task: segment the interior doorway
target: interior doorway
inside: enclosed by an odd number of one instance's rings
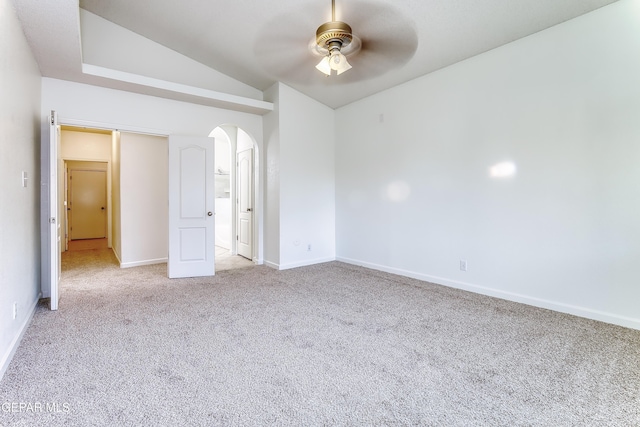
[[[112,201],[110,196],[112,188],[112,153],[113,131],[109,130],[61,125],[58,176],[58,201],[61,230],[61,252],[93,248],[111,248],[112,240]]]
[[[244,130],[233,125],[221,125],[213,130],[210,135],[215,138],[216,150],[215,166],[216,190],[215,208],[216,236],[216,269],[223,269],[227,263],[233,268],[255,265],[257,258],[257,246],[256,241],[257,219],[255,206],[257,198],[255,193],[256,185],[257,149],[254,140]]]
[[[67,194],[66,198],[67,202],[68,233],[70,241],[94,239],[106,239],[107,235],[107,162],[84,162],[66,161],[68,173]]]

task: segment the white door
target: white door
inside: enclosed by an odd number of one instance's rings
[[[237,180],[238,196],[237,249],[238,254],[251,260],[252,259],[253,203],[252,185],[253,171],[253,149],[249,149],[237,153]]]
[[[61,268],[60,249],[61,251],[60,226],[58,219],[58,201],[57,197],[58,189],[57,171],[59,144],[59,128],[57,124],[57,116],[55,111],[51,111],[48,128],[50,137],[42,139],[41,146],[41,217],[42,227],[41,240],[42,244],[41,257],[42,261],[41,288],[43,297],[50,297],[50,310],[57,310],[59,299],[59,283]]]
[[[70,172],[70,231],[70,236],[71,240],[105,238],[107,227],[107,213],[106,209],[107,203],[106,191],[107,187],[106,171],[100,170],[84,170],[72,169]]]
[[[173,135],[169,136],[169,241],[168,274],[169,278],[208,276],[214,275],[215,235],[215,220],[213,215],[215,199],[214,152],[214,139],[207,137],[191,137]]]

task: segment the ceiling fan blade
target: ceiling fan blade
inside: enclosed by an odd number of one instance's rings
[[[266,70],[275,77],[298,83],[332,86],[368,79],[385,73],[408,62],[415,53],[418,43],[415,27],[410,19],[397,12],[392,5],[374,2],[344,0],[336,5],[336,19],[345,22],[351,26],[359,44],[355,43],[353,49],[345,48],[345,54],[353,68],[338,77],[328,78],[314,68],[321,59],[314,46],[315,33],[318,27],[330,18],[330,9],[319,2],[312,5],[307,4],[274,18],[258,31],[258,36],[254,46],[254,53]]]
[[[325,17],[327,11],[330,18],[330,9],[324,10],[327,4],[316,4],[315,7],[302,7],[277,16],[258,31],[257,38],[254,44],[254,53],[265,70],[275,77],[292,82],[304,84],[311,84],[318,79],[322,80],[325,76],[314,68],[322,57],[313,53],[310,46],[315,38],[315,31]]]
[[[400,67],[408,62],[414,55],[418,46],[418,40],[417,33],[412,21],[395,10],[391,4],[371,3],[350,1],[345,12],[345,19],[349,19],[355,35],[361,39],[361,49],[350,61],[362,70],[359,74],[360,79],[370,78],[383,74],[392,69]]]

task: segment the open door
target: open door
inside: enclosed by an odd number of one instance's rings
[[[57,171],[59,143],[60,142],[56,111],[51,111],[45,131],[45,136],[41,141],[41,223],[41,241],[42,245],[41,256],[41,281],[42,297],[50,297],[50,310],[57,310],[59,299],[59,282],[61,269],[60,246],[60,225],[58,219],[58,188]],[[48,139],[46,136],[48,128]]]
[[[215,274],[214,258],[215,252],[215,220],[213,214],[215,210],[214,139],[207,137],[191,137],[173,135],[169,136],[169,241],[168,274],[170,278],[210,276]]]
[[[249,149],[237,153],[237,185],[238,191],[237,195],[238,201],[237,243],[237,250],[238,254],[252,261],[253,250],[252,246],[253,238],[253,193],[252,189],[253,171],[253,149]]]

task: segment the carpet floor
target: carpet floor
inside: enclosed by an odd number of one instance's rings
[[[110,251],[92,250],[65,261],[59,312],[51,312],[41,303],[0,385],[0,426],[247,426],[256,425],[309,426],[376,426],[389,425],[458,426],[640,426],[640,331],[611,325],[336,262],[280,271],[261,266],[220,272],[213,277],[169,280],[164,265],[119,269]]]

